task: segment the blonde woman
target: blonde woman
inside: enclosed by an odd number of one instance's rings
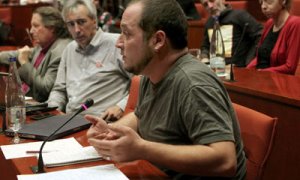
[[[266,15],[269,19],[265,24],[264,30],[257,49],[256,56],[252,62],[246,67],[251,68],[255,68],[261,71],[268,71],[289,74],[295,74],[300,55],[300,18],[296,16],[291,15],[289,11],[291,7],[291,0],[260,0],[262,12]]]

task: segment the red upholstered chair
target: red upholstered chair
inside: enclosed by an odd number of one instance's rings
[[[137,101],[139,92],[140,76],[134,76],[133,78],[132,76],[131,84],[130,88],[129,93],[128,101],[125,108],[124,115],[128,114],[129,112],[133,112],[135,108]]]
[[[296,69],[295,76],[300,76],[300,60],[299,58],[298,64]]]
[[[196,6],[197,11],[201,17],[201,19],[199,20],[188,20],[188,48],[192,49],[195,48],[200,48],[201,45],[203,40],[204,28],[206,22],[209,16],[209,14],[202,4],[200,3],[195,3],[195,8]]]
[[[2,6],[1,5],[0,12],[0,20],[5,23],[9,25],[13,24],[12,23],[12,15],[11,17],[12,11],[11,13],[12,9],[13,8]]]
[[[0,46],[0,52],[3,51],[16,50],[19,48],[16,46]]]
[[[268,157],[272,148],[275,131],[276,130],[277,118],[273,118],[259,112],[243,106],[233,103],[233,106],[240,124],[241,134],[244,145],[244,149],[247,159],[247,173],[246,180],[260,180],[264,172],[265,164],[268,159]]]
[[[204,24],[205,24],[210,15],[209,14],[209,13],[201,3],[195,3],[195,8],[196,6],[197,11],[201,17],[201,22],[202,20]]]
[[[227,3],[231,5],[233,9],[241,9],[245,10],[247,9],[247,5],[248,1],[246,0],[241,0],[237,1],[233,0],[226,0],[226,4]]]
[[[291,7],[290,12],[292,15],[300,16],[300,9],[299,8],[300,4],[300,0],[293,0],[292,3]]]

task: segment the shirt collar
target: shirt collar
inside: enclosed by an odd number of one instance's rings
[[[98,28],[98,29],[95,34],[91,41],[84,49],[82,48],[77,44],[76,52],[83,54],[86,52],[89,52],[87,51],[94,49],[97,45],[98,47],[101,36],[103,32],[101,28]]]
[[[221,18],[227,15],[227,14],[233,10],[231,5],[229,4],[225,4],[225,9],[221,12],[219,17],[221,17]]]
[[[46,54],[47,52],[50,48],[54,42],[55,41],[50,41],[46,46],[42,48],[41,53]]]

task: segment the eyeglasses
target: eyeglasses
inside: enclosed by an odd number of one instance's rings
[[[75,25],[76,23],[78,26],[82,26],[88,21],[85,19],[77,19],[73,21],[70,21],[66,22],[67,26],[71,28],[73,28]]]

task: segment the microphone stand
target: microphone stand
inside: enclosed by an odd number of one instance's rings
[[[46,142],[52,138],[58,131],[68,123],[77,115],[88,108],[89,107],[93,105],[93,100],[89,99],[88,99],[85,104],[82,104],[80,109],[75,113],[63,124],[50,135],[44,140],[40,148],[39,153],[38,161],[38,165],[36,166],[31,167],[33,173],[43,173],[45,172],[44,168],[44,164],[42,155],[42,151],[44,146]]]
[[[246,29],[248,25],[248,23],[245,23],[242,33],[241,37],[234,52],[232,58],[231,56],[230,67],[230,79],[226,81],[233,82],[235,82],[236,81],[234,76],[233,67],[233,58],[236,54],[238,49],[239,49],[241,43],[244,38],[244,37],[246,30]]]
[[[43,173],[45,172],[44,168],[44,164],[42,155],[42,151],[44,146],[47,141],[49,141],[49,139],[53,138],[54,135],[63,127],[70,121],[78,114],[80,113],[78,112],[76,113],[68,120],[61,126],[56,130],[49,136],[44,140],[41,146],[39,151],[38,164],[37,166],[33,166],[32,169],[33,173]]]
[[[235,82],[235,80],[233,70],[233,59],[231,59],[230,68],[230,79],[227,81],[231,82]]]

